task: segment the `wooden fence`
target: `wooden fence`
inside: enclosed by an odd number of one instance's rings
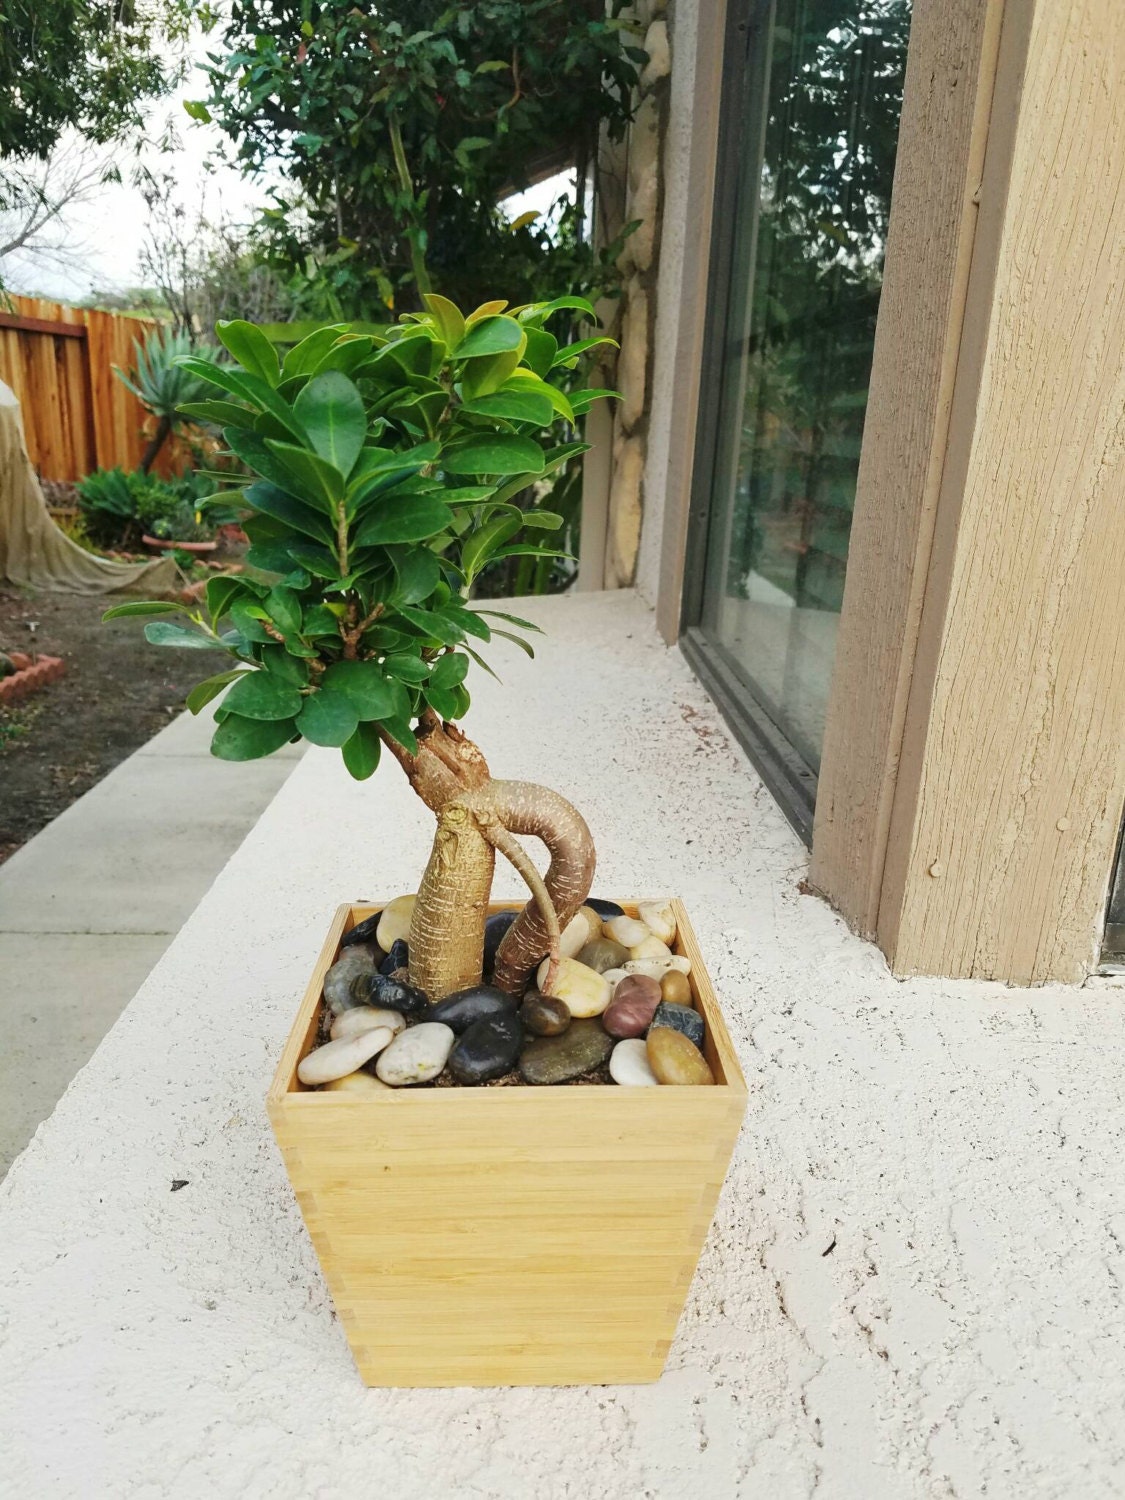
[[[12,388],[20,403],[29,456],[41,479],[77,480],[96,468],[138,467],[153,423],[137,399],[113,373],[113,364],[128,372],[134,364],[133,339],[143,340],[156,324],[149,320],[87,309],[76,309],[47,299],[6,296],[0,299],[0,378]],[[167,474],[184,468],[185,452],[169,442],[154,465],[155,472]]]

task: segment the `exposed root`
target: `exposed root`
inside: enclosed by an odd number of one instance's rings
[[[545,983],[540,987],[543,994],[553,995],[558,973],[560,933],[559,919],[547,888],[532,860],[518,840],[504,828],[493,813],[481,818],[481,830],[484,836],[515,868],[527,884],[541,916],[548,936],[548,955],[549,963]]]

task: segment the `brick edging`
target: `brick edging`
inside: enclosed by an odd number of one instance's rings
[[[0,706],[20,701],[49,683],[57,680],[64,675],[67,666],[62,658],[45,655],[39,656],[34,662],[26,653],[8,652],[8,657],[18,669],[15,673],[0,679]]]

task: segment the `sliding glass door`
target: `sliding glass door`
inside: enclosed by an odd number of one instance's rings
[[[685,602],[685,646],[803,832],[811,818],[842,594],[881,282],[910,20],[910,0],[731,0],[703,391]]]

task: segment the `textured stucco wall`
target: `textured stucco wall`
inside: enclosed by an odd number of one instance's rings
[[[520,601],[549,631],[534,665],[510,649],[493,653],[505,684],[475,681],[472,720],[497,774],[537,777],[580,802],[599,840],[601,892],[680,892],[689,905],[752,1090],[747,1122],[663,1380],[653,1387],[556,1390],[366,1391],[358,1382],[265,1120],[262,1098],[332,909],[342,899],[394,894],[415,884],[432,824],[392,765],[363,787],[349,782],[331,752],[310,751],[0,1189],[0,1494],[48,1500],[230,1499],[559,1500],[936,1500],[1108,1500],[1125,1486],[1123,990],[1106,987],[1017,991],[972,982],[894,981],[879,954],[800,889],[806,856],[676,653],[664,649],[635,595]]]

